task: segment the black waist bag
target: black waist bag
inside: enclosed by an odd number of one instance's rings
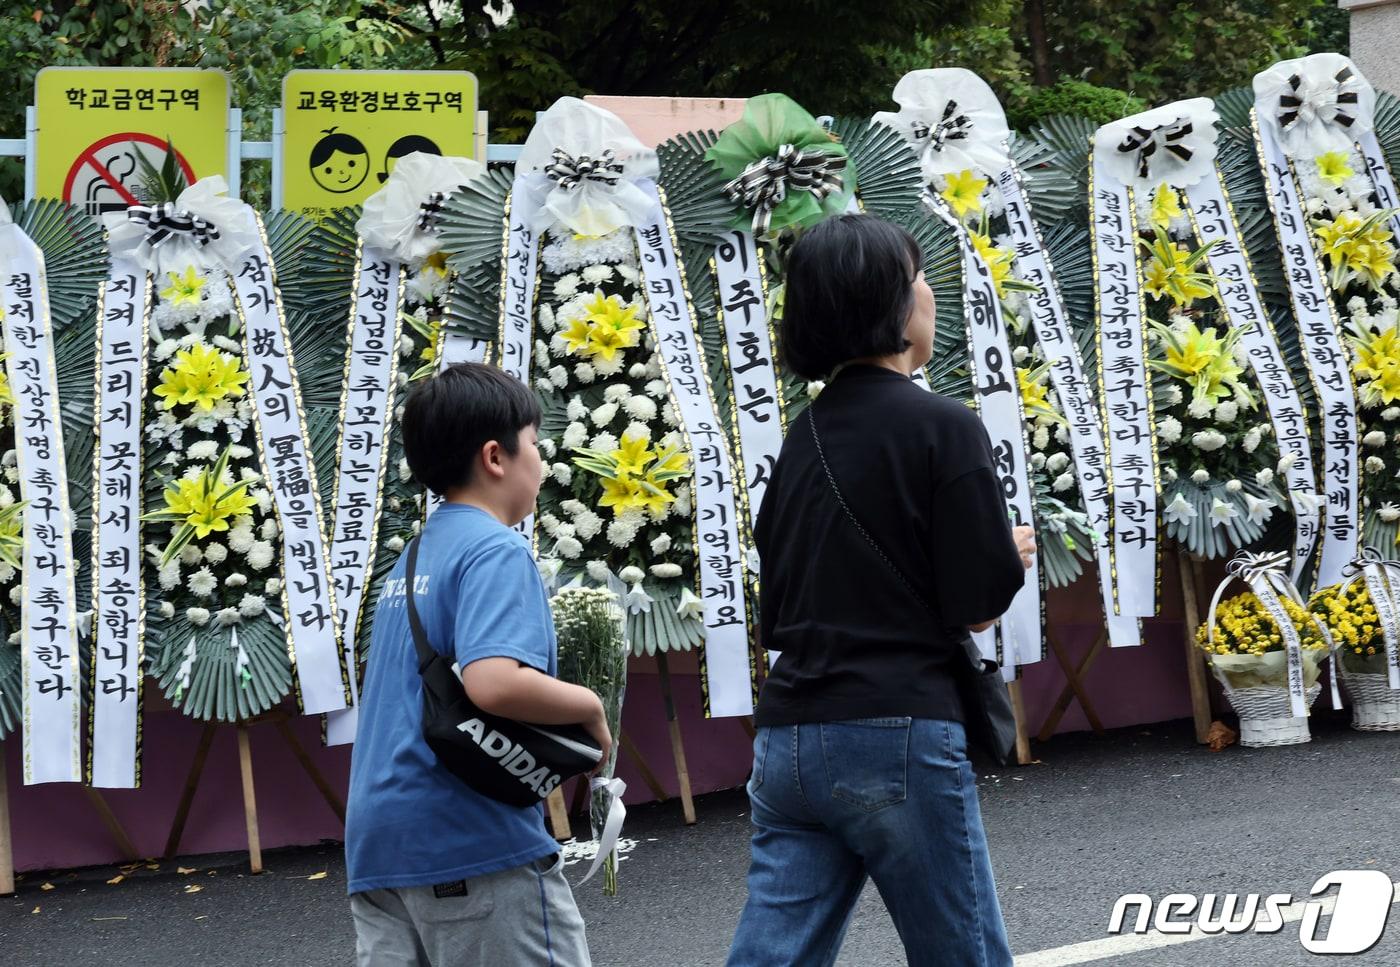
[[[963,634],[963,643],[967,660],[954,659],[954,675],[963,709],[965,730],[970,743],[981,749],[1002,766],[1010,763],[1016,737],[1014,711],[998,663],[983,658],[969,635]],[[939,617],[925,598],[909,581],[865,528],[848,505],[829,467],[816,426],[813,406],[807,409],[808,422],[818,455],[829,484],[846,516],[891,572],[936,622]]]
[[[415,644],[423,686],[422,733],[426,743],[446,769],[478,793],[506,804],[521,807],[539,804],[565,780],[592,770],[601,759],[601,748],[580,725],[540,726],[488,714],[471,702],[455,664],[430,647],[415,604],[415,573],[420,537],[413,541],[408,554],[406,579],[408,620]]]

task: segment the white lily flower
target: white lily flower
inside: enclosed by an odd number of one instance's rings
[[[1217,497],[1213,501],[1210,513],[1212,526],[1219,526],[1232,519],[1238,517],[1238,511],[1234,504]]]
[[[649,612],[654,599],[644,590],[640,582],[633,584],[624,599],[623,605],[629,613]]]
[[[1275,505],[1272,500],[1259,498],[1252,494],[1245,494],[1248,520],[1253,524],[1262,525],[1271,517]]]
[[[1183,494],[1178,492],[1163,511],[1163,518],[1170,523],[1187,524],[1197,516],[1197,512],[1191,502],[1187,500]]]
[[[703,602],[689,587],[682,589],[680,599],[675,611],[680,618],[699,621],[703,620],[704,612]]]

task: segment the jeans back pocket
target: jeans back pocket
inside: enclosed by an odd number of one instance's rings
[[[901,802],[906,798],[907,772],[911,718],[895,717],[822,723],[820,727],[823,756],[832,797],[867,811],[873,811]]]

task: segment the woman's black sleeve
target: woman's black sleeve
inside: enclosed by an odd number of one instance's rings
[[[940,615],[950,626],[969,626],[1000,618],[1024,583],[1025,570],[1012,535],[1009,515],[998,477],[989,466],[969,471],[941,485],[934,496],[930,542],[933,578]]]

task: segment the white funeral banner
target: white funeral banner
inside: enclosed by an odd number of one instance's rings
[[[354,742],[358,700],[357,647],[365,597],[375,559],[382,478],[386,472],[390,421],[396,389],[396,373],[404,276],[402,264],[390,254],[361,244],[347,342],[345,377],[340,405],[341,421],[330,549],[330,568],[350,690],[350,707],[328,714],[326,739],[329,746]]]
[[[1305,358],[1318,401],[1322,423],[1323,536],[1315,586],[1323,587],[1341,583],[1345,567],[1356,557],[1359,544],[1359,478],[1356,397],[1331,298],[1307,224],[1291,165],[1269,126],[1255,122],[1255,134],[1282,251],[1285,270]]]
[[[1190,210],[1201,245],[1212,245],[1207,256],[1229,324],[1241,333],[1240,345],[1244,347],[1262,391],[1281,456],[1292,459],[1284,474],[1288,492],[1294,495],[1295,532],[1291,580],[1296,584],[1317,546],[1321,522],[1316,499],[1316,478],[1307,430],[1305,411],[1271,324],[1260,298],[1248,256],[1241,242],[1233,210],[1217,172],[1213,172],[1186,190]]]
[[[1110,527],[1108,475],[1106,469],[1106,453],[1100,412],[1084,372],[1080,353],[1052,267],[1023,189],[1020,171],[1013,163],[1002,170],[997,179],[1006,207],[1006,216],[1015,251],[1018,278],[1039,288],[1027,296],[1037,340],[1045,359],[1051,363],[1051,382],[1067,421],[1074,466],[1087,518],[1099,537],[1095,550],[1103,604],[1111,647],[1131,646],[1141,644],[1140,624],[1136,616],[1115,614],[1112,562],[1109,541]]]
[[[699,575],[706,633],[705,660],[710,714],[715,717],[749,715],[753,709],[748,626],[744,589],[744,568],[733,482],[735,478],[708,374],[667,213],[655,184],[645,179],[637,185],[656,201],[652,213],[636,226],[645,294],[664,371],[692,449]]]
[[[715,250],[717,298],[726,341],[729,370],[732,375],[739,452],[736,456],[742,475],[750,525],[756,520],[783,441],[783,420],[772,339],[768,319],[761,256],[749,231],[734,230],[727,232]]]
[[[91,785],[106,788],[135,788],[139,783],[139,717],[142,680],[142,648],[145,614],[141,575],[142,531],[139,514],[143,486],[142,435],[148,317],[151,306],[150,280],[145,268],[132,260],[114,257],[97,309],[98,368],[94,406],[95,487],[93,494],[93,543],[94,677],[90,723]]]
[[[300,705],[305,714],[318,714],[348,707],[333,585],[330,579],[319,498],[291,349],[265,237],[237,269],[234,280],[240,314],[265,483],[272,494],[281,530],[284,589],[284,630],[295,667]]]
[[[1019,385],[999,298],[990,272],[967,231],[940,199],[927,196],[935,212],[956,231],[962,253],[964,310],[974,394],[979,414],[990,439],[996,471],[1013,525],[1036,526],[1034,496],[1028,473],[1028,451]],[[997,659],[994,632],[1001,642],[1001,661],[1005,679],[1014,680],[1016,666],[1037,662],[1042,658],[1043,626],[1041,574],[1038,558],[1033,558],[1024,582],[998,626],[974,636],[984,657]]]
[[[23,522],[22,588],[20,642],[23,689],[23,767],[25,784],[81,780],[80,679],[68,487],[43,252],[0,208],[0,306],[3,310],[4,362],[14,400],[15,443]]]
[[[1091,162],[1090,200],[1096,282],[1101,408],[1106,422],[1112,522],[1110,539],[1118,614],[1144,617],[1156,614],[1156,575],[1158,544],[1158,494],[1153,415],[1146,364],[1145,317],[1137,265],[1135,211],[1130,190],[1108,172],[1097,152]]]
[[[516,177],[507,202],[505,260],[502,270],[500,327],[499,332],[499,368],[530,386],[530,373],[540,238],[529,225],[531,213],[526,211],[526,202],[531,196],[526,184],[527,176]],[[533,513],[514,528],[530,539],[534,533],[534,517]]]

